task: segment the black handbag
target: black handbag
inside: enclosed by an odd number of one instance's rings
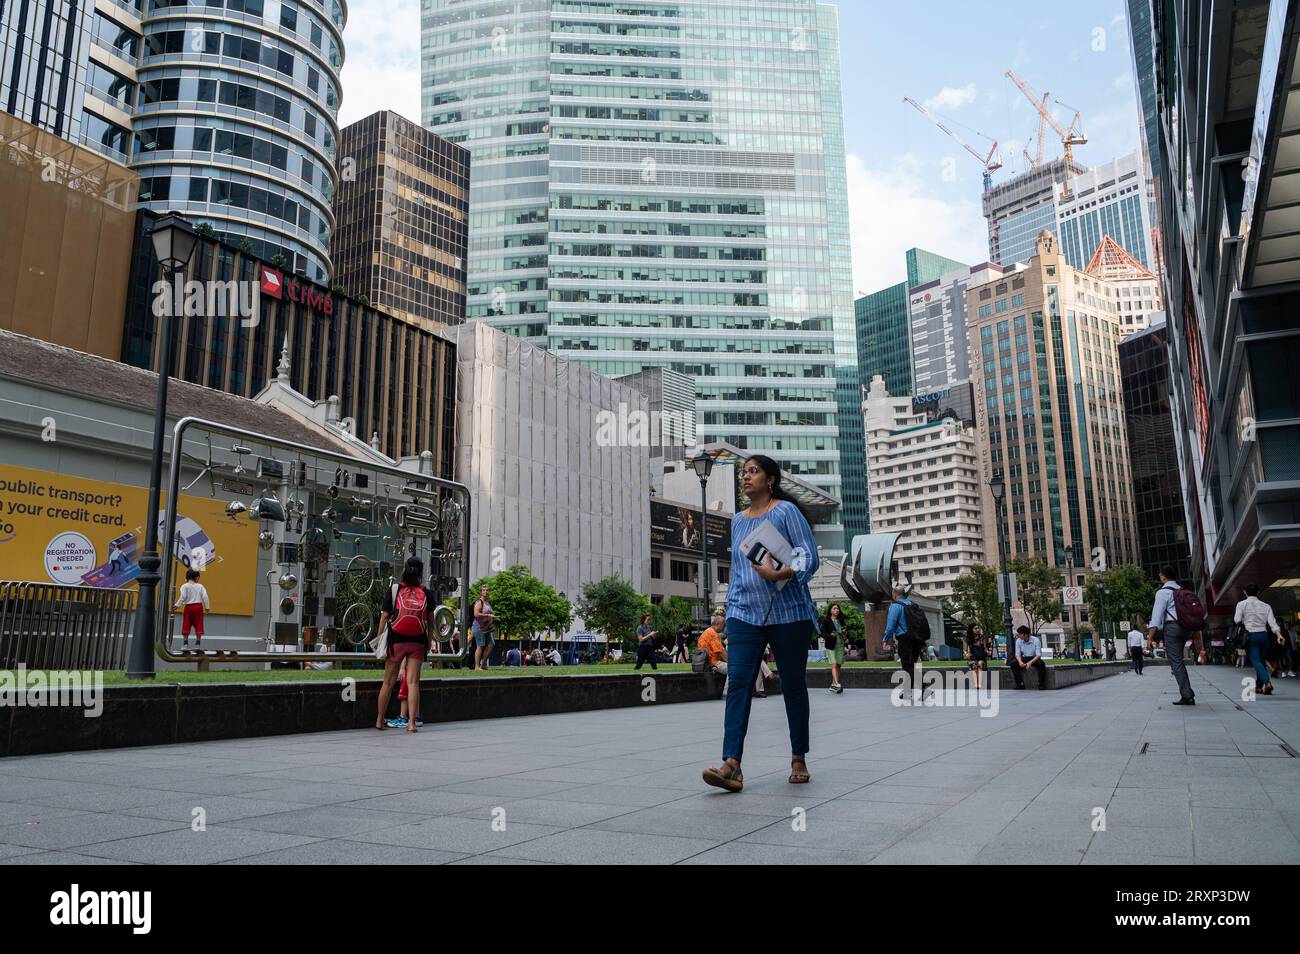
[[[1248,631],[1243,623],[1238,622],[1234,624],[1229,637],[1230,644],[1236,649],[1244,649],[1249,646],[1250,636]]]

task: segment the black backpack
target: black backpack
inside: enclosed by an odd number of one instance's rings
[[[928,642],[930,638],[930,626],[925,613],[915,602],[910,602],[903,605],[904,617],[907,629],[904,638],[920,643]]]

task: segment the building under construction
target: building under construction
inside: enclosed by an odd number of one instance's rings
[[[1036,239],[1043,230],[1057,234],[1056,186],[1065,186],[1070,177],[1085,173],[1087,169],[1060,156],[993,187],[983,193],[983,212],[989,227],[989,261],[1007,267],[1026,261],[1034,254]]]

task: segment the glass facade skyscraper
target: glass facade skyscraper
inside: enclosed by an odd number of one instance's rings
[[[471,149],[468,317],[488,322],[611,376],[660,366],[695,377],[701,437],[772,455],[787,469],[838,498],[842,495],[835,368],[852,360],[847,340],[837,352],[836,298],[840,297],[840,337],[850,335],[846,196],[836,70],[825,60],[838,44],[833,10],[821,10],[815,0],[646,0],[633,6],[602,0],[429,0],[423,11],[423,125]],[[843,546],[840,527],[824,527],[819,540],[830,550]]]
[[[133,168],[141,176],[139,204],[152,211],[177,211],[255,254],[322,283],[331,275],[329,245],[334,222],[331,207],[337,176],[338,112],[346,4],[343,0],[68,0],[62,3],[0,0],[0,109]]]

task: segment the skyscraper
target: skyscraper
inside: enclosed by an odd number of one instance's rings
[[[378,111],[342,130],[341,153],[347,166],[334,203],[337,224],[331,247],[335,263],[335,281],[354,297],[364,295],[371,304],[402,319],[431,330],[464,321],[470,168],[468,151],[437,136],[392,111]]]
[[[952,584],[958,575],[985,559],[980,479],[974,428],[955,421],[929,420],[926,414],[915,410],[911,397],[891,397],[882,377],[875,375],[863,403],[869,476],[872,531],[901,533],[895,553],[899,570],[921,595],[934,598],[952,595]]]
[[[1191,550],[1193,584],[1201,590],[1210,613],[1229,613],[1241,586],[1254,581],[1281,612],[1293,609],[1300,562],[1295,513],[1300,509],[1300,396],[1293,384],[1300,355],[1300,240],[1294,196],[1300,195],[1300,171],[1295,158],[1300,137],[1300,95],[1294,80],[1299,29],[1296,0],[1270,0],[1261,3],[1213,9],[1209,18],[1179,5],[1129,6],[1134,38],[1150,23],[1154,68],[1138,70],[1139,95],[1155,152],[1151,156],[1164,258],[1171,412]],[[1216,83],[1197,83],[1186,71],[1204,63],[1223,64]]]
[[[1140,153],[1134,152],[1098,166],[1071,179],[1068,196],[1058,186],[1055,197],[1058,235],[1063,256],[1074,269],[1084,269],[1105,237],[1109,236],[1149,270],[1153,265],[1148,175]]]
[[[855,300],[855,313],[857,324],[858,363],[863,382],[869,381],[877,375],[882,377],[890,394],[897,396],[914,394],[912,374],[912,347],[910,330],[909,289],[928,284],[953,271],[970,269],[968,265],[915,247],[905,253],[906,280]]]
[[[835,367],[850,361],[846,316],[846,277],[847,202],[828,166],[842,166],[842,130],[827,131],[839,118],[825,57],[838,46],[834,16],[812,0],[699,1],[690,5],[652,0],[629,7],[608,0],[573,4],[568,0],[431,0],[423,10],[423,125],[469,148],[473,156],[468,313],[608,375],[620,375],[659,365],[695,377],[701,437],[772,455],[787,469],[837,497],[842,493]],[[829,550],[843,547],[841,528],[826,525],[818,538]]]
[[[1085,168],[1076,164],[1068,168],[1064,157],[1059,157],[994,186],[982,194],[983,213],[988,222],[989,238],[989,258],[991,262],[1007,267],[1026,261],[1034,254],[1037,237],[1044,229],[1056,234],[1057,220],[1055,201],[1056,188],[1071,176],[1085,172]]]
[[[0,109],[132,167],[140,176],[140,205],[155,211],[175,210],[266,259],[282,258],[285,267],[324,282],[332,271],[329,254],[338,131],[339,73],[343,58],[344,0],[146,0],[108,2],[23,0],[0,4]]]
[[[972,346],[976,415],[985,482],[995,471],[1003,472],[1006,488],[1004,506],[1008,557],[1040,557],[1060,569],[1071,559],[1075,568],[1113,566],[1138,559],[1132,492],[1132,476],[1117,359],[1121,331],[1109,283],[1072,269],[1059,253],[1055,237],[1044,231],[1028,267],[967,291],[967,310]],[[986,485],[984,512],[990,516],[984,539],[996,540],[998,514]]]
[[[987,283],[1004,274],[1006,270],[990,263],[947,271],[940,277],[910,289],[908,295],[910,351],[912,370],[912,394],[918,396],[948,388],[971,379],[970,346],[966,312],[966,291],[970,287]]]
[[[1174,566],[1180,580],[1191,577],[1190,552],[1171,411],[1167,327],[1163,319],[1129,336],[1120,343],[1119,356],[1127,430],[1131,447],[1143,449],[1132,460],[1133,494],[1137,531],[1140,544],[1140,565],[1153,579],[1164,565]]]

